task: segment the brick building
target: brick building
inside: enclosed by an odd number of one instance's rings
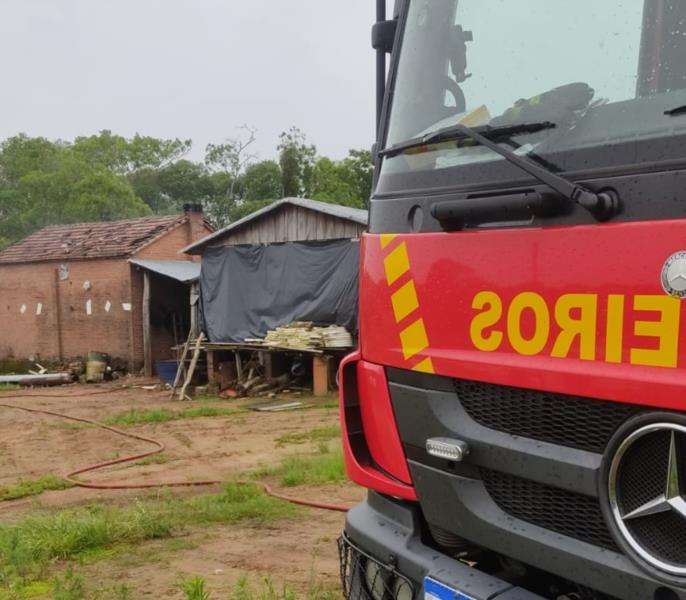
[[[190,256],[177,254],[180,249],[204,237],[212,231],[198,206],[189,206],[183,215],[157,216],[103,223],[48,226],[0,253],[0,357],[59,359],[65,360],[82,356],[89,351],[105,352],[115,361],[136,369],[144,365],[144,329],[152,332],[157,359],[168,358],[169,348],[174,340],[187,334],[189,304],[187,287],[159,276],[151,276],[133,261],[193,260]],[[144,307],[144,281],[154,289],[146,291],[148,302]]]

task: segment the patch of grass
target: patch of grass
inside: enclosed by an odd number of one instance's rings
[[[114,597],[118,600],[130,600],[131,596],[130,589],[124,584],[117,586],[113,591]]]
[[[155,423],[161,423],[183,419],[194,418],[228,416],[244,412],[241,408],[231,408],[207,406],[200,406],[179,411],[175,411],[166,409],[149,409],[145,410],[137,409],[132,409],[106,417],[102,422],[108,425],[119,426],[126,426]]]
[[[300,512],[294,506],[264,495],[258,486],[231,483],[225,485],[220,493],[184,498],[171,496],[141,501],[130,507],[86,506],[44,515],[28,517],[13,524],[0,525],[0,599],[5,591],[20,589],[33,582],[43,578],[49,565],[54,561],[107,556],[106,549],[138,544],[147,540],[170,538],[189,525],[229,524],[245,521],[261,523],[297,516]]]
[[[24,480],[14,485],[10,486],[0,487],[0,501],[9,501],[31,496],[35,496],[49,490],[63,490],[73,487],[73,484],[66,481],[61,476],[51,475],[32,480]]]
[[[70,565],[62,577],[55,577],[52,595],[52,600],[81,600],[85,598],[82,577],[78,574],[74,572]]]
[[[318,485],[341,482],[346,480],[342,451],[337,447],[334,451],[312,455],[298,455],[287,457],[280,465],[264,467],[253,473],[253,477],[277,477],[281,486],[290,487],[308,484]]]
[[[177,588],[183,593],[185,600],[210,600],[210,594],[205,587],[205,581],[202,577],[196,576],[183,579],[178,583]]]
[[[278,446],[283,446],[289,444],[302,444],[308,442],[324,442],[340,437],[340,425],[331,425],[313,429],[309,431],[301,432],[291,432],[278,437],[275,441]]]
[[[0,392],[5,392],[14,391],[18,390],[20,386],[16,384],[6,383],[0,383]]]
[[[243,575],[235,582],[230,598],[232,600],[295,600],[299,597],[303,597],[307,600],[338,600],[341,596],[340,591],[332,586],[326,586],[317,582],[313,577],[304,595],[296,594],[295,590],[288,584],[284,584],[277,588],[270,577],[264,578],[258,586],[253,585],[247,576]]]

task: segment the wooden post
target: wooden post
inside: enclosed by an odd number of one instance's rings
[[[58,359],[62,362],[64,352],[63,348],[62,331],[61,306],[61,300],[59,286],[60,281],[59,276],[59,267],[54,270],[54,295],[55,317],[55,323]]]
[[[214,350],[206,350],[207,368],[208,385],[215,385],[217,382],[217,374],[215,362],[214,357]]]
[[[151,326],[150,317],[150,297],[151,293],[150,286],[150,279],[148,271],[144,271],[144,277],[143,300],[142,315],[144,358],[144,371],[146,377],[152,377],[153,373],[152,358]]]
[[[243,376],[242,361],[239,350],[234,351],[236,367],[237,376],[238,380],[241,380]]]
[[[325,356],[313,355],[313,392],[314,396],[326,396],[329,390],[329,359]]]

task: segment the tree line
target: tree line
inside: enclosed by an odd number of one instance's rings
[[[114,220],[157,214],[179,213],[185,203],[201,203],[209,220],[219,228],[281,197],[299,196],[361,208],[365,207],[371,192],[373,168],[368,150],[351,150],[344,160],[335,160],[319,155],[304,133],[294,127],[280,134],[275,159],[260,160],[251,152],[256,139],[256,129],[243,125],[238,135],[221,143],[207,145],[203,162],[186,159],[192,147],[192,140],[164,139],[137,135],[129,139],[104,130],[95,135],[79,137],[69,142],[19,135],[0,142],[0,249],[47,225]]]

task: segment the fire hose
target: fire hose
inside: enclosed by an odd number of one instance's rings
[[[125,431],[88,418],[78,417],[64,413],[43,409],[32,408],[8,403],[0,402],[0,407],[36,414],[41,414],[95,426],[127,438],[153,445],[155,448],[145,452],[105,461],[79,468],[62,476],[70,484],[84,488],[104,490],[129,489],[144,489],[168,487],[178,487],[207,486],[221,484],[221,480],[180,480],[154,483],[142,482],[126,482],[102,483],[83,481],[75,477],[111,466],[138,460],[163,452],[165,448],[165,444],[156,439]],[[343,505],[327,503],[286,495],[276,491],[268,483],[243,480],[238,480],[234,483],[241,485],[259,484],[267,495],[294,504],[331,511],[346,512],[351,508]],[[77,398],[110,393],[120,390],[113,389],[93,392],[77,395],[35,394],[22,394],[0,395],[0,399],[13,398]]]

